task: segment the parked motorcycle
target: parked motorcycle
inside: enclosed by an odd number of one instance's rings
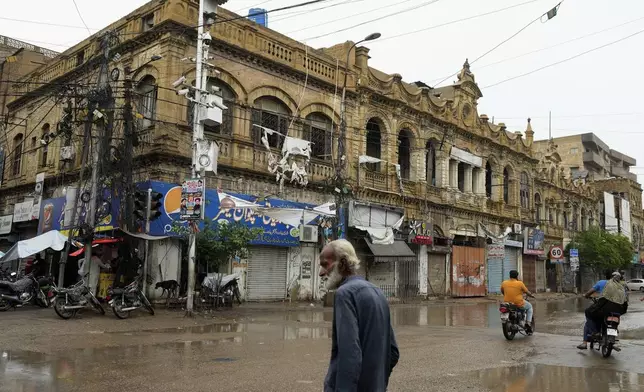
[[[154,310],[151,304],[139,287],[139,279],[134,279],[136,280],[123,288],[110,288],[108,291],[108,300],[114,314],[120,319],[124,319],[128,318],[131,312],[142,307],[146,309],[151,315],[155,314]]]
[[[612,313],[610,316],[606,316],[601,326],[601,331],[594,333],[590,339],[590,350],[595,349],[601,352],[602,356],[606,358],[610,357],[613,350],[617,351],[621,351],[621,348],[615,346],[619,340],[619,336],[618,327],[620,323],[620,314]],[[597,303],[597,298],[592,298],[593,303]]]
[[[202,283],[202,301],[212,303],[215,307],[219,306],[232,307],[235,299],[240,306],[241,304],[241,294],[239,290],[239,280],[240,278],[238,274],[222,275],[224,274],[214,274],[205,278]]]
[[[533,315],[532,328],[527,329],[525,328],[526,312],[515,305],[511,303],[501,303],[499,308],[501,315],[502,328],[504,337],[508,340],[513,340],[517,333],[529,336],[533,335],[534,325],[534,317]]]
[[[50,305],[49,299],[43,291],[40,285],[41,281],[45,285],[49,285],[52,281],[48,278],[36,279],[31,272],[15,282],[4,281],[0,281],[0,311],[5,311],[13,307],[21,307],[26,304],[33,303],[45,308]]]
[[[75,316],[78,311],[87,308],[92,308],[102,315],[105,315],[105,310],[97,299],[87,286],[85,281],[83,280],[68,288],[54,288],[55,297],[53,306],[57,315],[63,319],[67,320]]]

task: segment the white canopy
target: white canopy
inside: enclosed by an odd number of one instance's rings
[[[19,241],[11,248],[7,252],[4,256],[0,258],[0,263],[28,257],[38,253],[49,248],[59,251],[63,249],[68,238],[57,230],[53,230],[48,232],[27,240]]]

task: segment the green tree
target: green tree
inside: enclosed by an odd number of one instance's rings
[[[631,244],[627,237],[620,234],[609,233],[596,226],[576,235],[573,241],[565,249],[567,255],[572,247],[578,249],[580,264],[590,268],[596,273],[606,270],[615,270],[628,267],[632,261],[633,249]]]
[[[225,221],[213,222],[209,219],[205,219],[203,229],[197,233],[196,240],[196,260],[198,264],[207,265],[208,270],[212,271],[227,263],[234,257],[247,258],[250,252],[248,246],[249,242],[255,239],[264,232],[262,228],[251,228],[239,222],[230,223]],[[189,228],[177,225],[172,230],[178,233],[187,236]]]

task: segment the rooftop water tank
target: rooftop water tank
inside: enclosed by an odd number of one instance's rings
[[[265,27],[267,27],[268,18],[267,11],[266,9],[258,8],[251,8],[249,11],[248,18],[256,23]]]

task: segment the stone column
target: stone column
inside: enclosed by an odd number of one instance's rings
[[[428,290],[428,283],[427,285],[428,277],[428,262],[427,245],[421,245],[419,248],[418,260],[419,264],[418,274],[419,282],[419,294],[426,297]]]
[[[452,189],[458,189],[458,161],[449,159],[449,187]]]
[[[485,167],[481,167],[483,168],[478,168],[478,192],[477,194],[481,196],[485,196],[486,192],[485,187],[486,187],[485,178]]]
[[[439,150],[435,150],[436,156],[436,187],[443,188],[449,186],[449,156],[446,152]]]
[[[427,182],[426,173],[427,151],[423,149],[415,148],[412,150],[410,158],[411,162],[410,179],[417,182]]]
[[[496,202],[503,201],[503,177],[502,172],[497,171],[493,171],[492,176],[492,188],[491,186],[492,195],[491,199]]]
[[[473,167],[470,165],[465,165],[464,176],[464,192],[467,193],[472,193],[473,189]]]

